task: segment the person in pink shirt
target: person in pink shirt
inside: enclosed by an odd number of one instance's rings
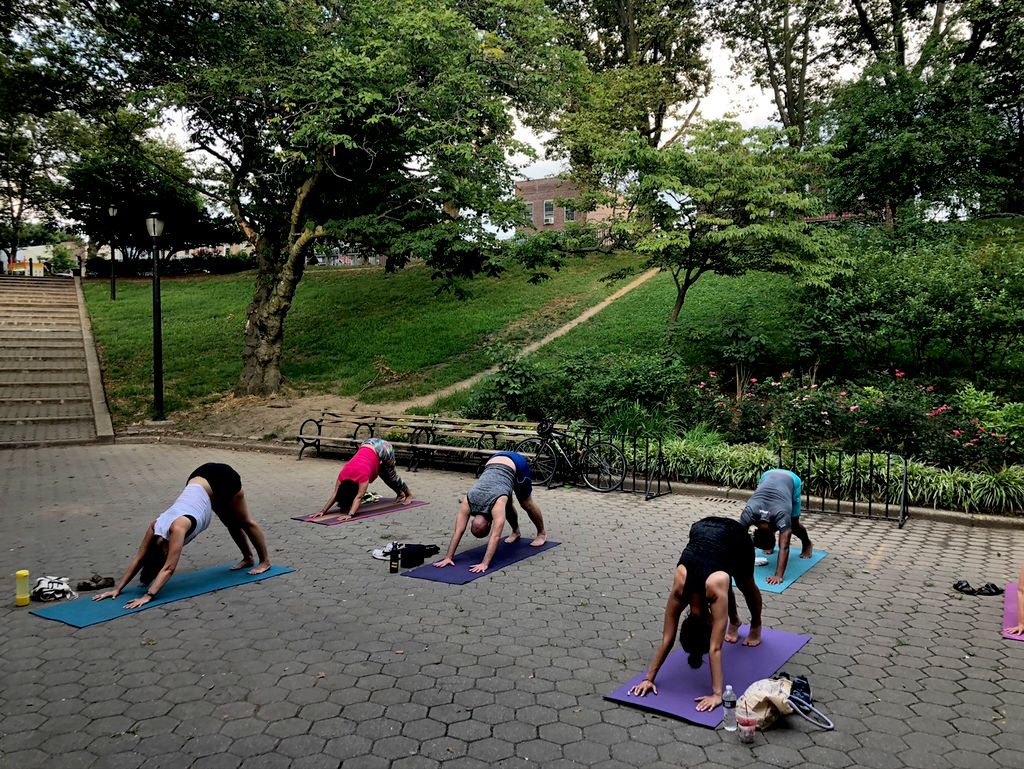
[[[348,520],[356,515],[369,485],[379,477],[396,493],[395,501],[400,504],[407,504],[413,499],[408,486],[397,473],[394,447],[387,441],[379,438],[370,438],[362,443],[354,456],[344,464],[338,476],[332,496],[328,498],[318,515],[326,515],[335,503],[341,511],[348,511],[346,515],[340,516],[340,520]]]

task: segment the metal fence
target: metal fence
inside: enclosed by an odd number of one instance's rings
[[[803,511],[894,521],[901,529],[908,519],[907,490],[907,460],[902,456],[886,452],[860,451],[844,451],[839,449],[808,447],[781,447],[778,453],[778,467],[790,470],[800,476],[803,486]]]

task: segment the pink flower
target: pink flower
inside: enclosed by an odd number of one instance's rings
[[[759,380],[755,378],[751,378],[750,380],[751,384],[756,384],[758,381]]]
[[[849,407],[850,412],[854,412],[858,411],[860,407],[857,405],[853,405]]]
[[[958,429],[956,429],[952,431],[953,436],[958,436],[962,435],[962,431]]]
[[[811,387],[809,388],[813,389],[817,389],[818,387],[818,385],[817,384],[813,384],[809,386]]]
[[[706,386],[707,385],[703,382],[700,382],[698,386],[699,389],[704,389]]]
[[[709,377],[716,377],[716,372],[714,371],[709,371]]]
[[[875,431],[879,431],[882,429],[879,427],[875,427]]]
[[[895,376],[898,378],[902,378],[906,376],[905,372],[903,372],[897,369],[895,372]]]
[[[842,397],[847,397],[848,393],[846,391],[842,391],[838,394]]]
[[[934,386],[928,386],[925,391],[932,392],[935,390]]]

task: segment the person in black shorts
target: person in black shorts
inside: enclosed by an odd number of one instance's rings
[[[540,507],[532,498],[532,477],[527,457],[515,452],[496,452],[486,464],[480,477],[461,502],[456,518],[456,526],[446,556],[433,564],[437,567],[453,566],[453,557],[467,526],[478,539],[489,535],[487,549],[480,563],[469,568],[472,573],[487,571],[496,551],[506,520],[511,526],[511,533],[504,541],[510,545],[521,537],[513,496],[519,501],[537,529],[537,535],[530,544],[536,548],[545,544],[547,536]]]
[[[116,598],[138,573],[141,583],[147,585],[147,593],[125,605],[125,609],[134,609],[144,605],[154,598],[173,575],[183,548],[209,526],[213,513],[222,521],[242,553],[242,560],[230,569],[249,568],[249,574],[256,575],[267,571],[271,566],[262,530],[249,515],[239,475],[230,466],[220,463],[208,463],[199,467],[190,475],[184,488],[174,503],[148,526],[138,551],[114,589],[97,595],[93,600]],[[250,543],[255,548],[259,561],[255,566]]]
[[[694,669],[701,667],[705,652],[709,655],[712,690],[711,694],[697,698],[697,711],[708,711],[721,704],[724,687],[722,660],[723,644],[738,642],[740,623],[732,583],[733,579],[744,596],[751,615],[750,631],[743,645],[756,647],[761,641],[761,594],[754,580],[754,547],[746,528],[737,520],[720,517],[707,517],[693,524],[687,545],[679,560],[665,610],[662,642],[651,660],[645,679],[630,690],[631,695],[644,696],[649,692],[658,693],[653,681],[670,651],[678,629],[680,644],[688,654],[688,663]],[[689,608],[689,615],[680,623],[680,618],[685,608]]]

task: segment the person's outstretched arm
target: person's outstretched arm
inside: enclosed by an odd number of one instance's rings
[[[722,660],[723,647],[728,623],[728,588],[730,578],[726,575],[713,586],[716,598],[711,605],[712,623],[709,656],[712,684],[712,694],[698,697],[696,709],[701,712],[711,710],[721,704],[724,691],[724,676]]]
[[[152,541],[155,536],[154,531],[155,521],[149,525],[147,530],[136,554],[123,575],[112,590],[100,593],[93,597],[93,600],[102,600],[108,598],[116,598],[131,581],[141,569],[144,556]]]
[[[1024,634],[1024,564],[1022,564],[1021,570],[1018,581],[1017,594],[1017,613],[1018,625],[1005,628],[1005,632],[1012,634],[1019,635]]]
[[[503,500],[509,501],[509,497],[498,497],[492,509],[492,522],[486,550],[481,562],[471,567],[469,571],[473,573],[482,573],[487,570],[496,552],[506,521],[506,504]]]
[[[181,555],[185,537],[191,525],[184,516],[177,518],[172,524],[168,536],[168,552],[163,567],[148,587],[144,595],[126,603],[124,609],[132,609],[140,607],[154,599],[159,592],[173,575]]]
[[[781,584],[783,581],[789,557],[789,551],[792,535],[792,528],[790,527],[779,533],[777,565],[775,575],[771,576],[766,579],[767,583],[772,585]]]
[[[467,528],[470,516],[470,510],[467,498],[463,498],[456,516],[456,524],[446,556],[432,565],[438,567],[442,567],[453,565],[453,557],[458,546]]]
[[[321,509],[317,515],[322,516],[328,512],[334,504],[341,481],[340,478],[336,480],[333,491],[331,495]]]
[[[664,614],[662,639],[649,664],[645,678],[638,684],[630,689],[629,694],[636,696],[644,696],[649,692],[658,693],[654,681],[660,669],[672,648],[679,625],[679,621],[684,608],[683,589],[685,582],[685,569],[677,568],[675,574],[672,587],[668,597]]]

